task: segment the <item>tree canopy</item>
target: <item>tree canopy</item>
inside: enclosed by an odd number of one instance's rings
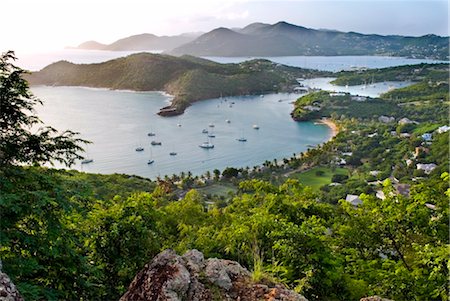
[[[78,153],[83,150],[80,144],[89,142],[77,137],[78,133],[68,130],[60,133],[54,128],[50,126],[44,126],[41,120],[35,114],[34,107],[42,103],[42,101],[35,97],[30,90],[28,83],[24,78],[26,71],[12,64],[16,59],[15,55],[13,51],[9,51],[0,55],[0,166],[5,166],[17,164],[28,164],[39,165],[47,162],[58,161],[69,166],[73,164],[75,160],[84,158]]]

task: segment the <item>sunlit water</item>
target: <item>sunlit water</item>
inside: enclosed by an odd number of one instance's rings
[[[52,87],[38,86],[32,88],[34,94],[45,101],[45,105],[38,109],[38,114],[44,122],[61,130],[70,129],[80,132],[82,137],[93,142],[87,148],[87,157],[94,159],[93,163],[81,165],[79,161],[74,168],[90,172],[134,174],[150,178],[190,171],[194,174],[199,174],[216,169],[221,170],[228,166],[241,167],[260,165],[266,160],[281,159],[306,150],[329,139],[331,134],[329,127],[311,122],[294,122],[289,115],[293,107],[291,102],[299,96],[294,94],[270,94],[263,97],[257,96],[238,97],[201,101],[188,108],[182,116],[164,118],[157,115],[158,109],[167,104],[169,98],[158,92],[148,92],[142,93],[73,87]],[[216,146],[212,149],[203,149],[198,146],[207,140],[207,135],[202,133],[203,128],[212,131],[216,137],[209,140]],[[151,146],[151,140],[161,141],[162,146]],[[135,148],[140,146],[144,147],[144,151],[136,153]],[[236,141],[242,136],[247,137],[247,142]],[[154,132],[156,137],[147,137],[148,132]],[[149,159],[155,160],[153,164],[147,165]],[[254,129],[252,125],[259,125],[259,130]],[[177,156],[171,156],[169,152],[176,152]],[[214,128],[208,127],[212,123]]]
[[[196,103],[187,109],[183,115],[169,118],[162,118],[156,114],[160,108],[168,104],[170,98],[162,93],[154,92],[113,91],[104,89],[94,89],[78,87],[55,87],[35,86],[31,90],[46,103],[43,107],[38,108],[38,114],[45,123],[53,126],[60,130],[69,129],[80,132],[82,137],[94,143],[86,147],[86,157],[94,159],[93,163],[81,165],[79,161],[74,168],[90,172],[134,174],[150,178],[190,171],[194,174],[200,174],[217,168],[221,170],[228,166],[241,167],[260,165],[266,160],[281,159],[306,150],[329,139],[332,132],[326,126],[307,122],[294,122],[290,117],[290,113],[293,108],[292,102],[300,95],[292,94],[271,94],[264,97],[254,96],[207,100]],[[375,57],[271,57],[274,62],[324,70],[334,70],[345,69],[351,66],[370,67],[382,67],[423,62],[428,60],[413,60],[401,58]],[[59,52],[19,57],[18,65],[28,69],[37,70],[55,61],[63,59],[78,63],[90,63],[104,61],[133,53],[125,52],[70,50],[64,50]],[[304,81],[304,84],[314,88],[319,88],[375,97],[392,88],[407,85],[408,83],[384,83],[372,85],[347,87],[339,87],[330,84],[331,78],[321,78]],[[209,140],[215,145],[214,149],[205,150],[198,146],[208,139],[202,132],[203,128],[212,129],[216,137]],[[214,58],[214,60],[224,62],[237,62],[249,58]],[[161,141],[162,146],[150,146],[152,140]],[[236,141],[241,136],[247,137],[247,142]],[[140,146],[144,147],[144,152],[136,152],[135,148]],[[156,137],[148,137],[147,132],[156,132]],[[147,165],[149,159],[155,160],[153,164]],[[177,156],[170,156],[169,152],[176,152]],[[211,123],[215,124],[214,129],[207,126]],[[255,124],[259,126],[259,130],[252,129]]]
[[[370,97],[377,97],[381,94],[394,89],[405,87],[412,84],[411,82],[395,82],[391,81],[376,83],[365,84],[350,86],[339,86],[329,83],[336,78],[314,78],[300,81],[300,83],[307,87],[318,89],[331,91],[336,92],[344,92],[349,93],[353,95],[365,96]]]
[[[258,57],[271,60],[277,63],[298,67],[330,71],[348,70],[355,67],[379,68],[422,63],[438,63],[443,61],[424,59],[412,59],[400,57],[366,56],[285,56],[281,57]],[[90,50],[65,49],[59,51],[36,53],[16,53],[18,60],[18,65],[29,70],[34,71],[39,70],[52,63],[61,60],[66,60],[75,63],[97,63],[125,56],[143,51],[112,51]],[[255,58],[256,57],[204,57],[207,59],[222,63],[237,63]],[[155,50],[147,52],[159,53],[162,51]]]
[[[274,62],[286,65],[304,68],[336,72],[334,71],[349,70],[356,68],[381,68],[405,65],[425,63],[448,63],[448,61],[442,61],[426,59],[415,59],[399,57],[373,56],[283,56],[281,57],[204,57],[207,59],[222,63],[237,63],[256,58],[262,58],[270,60]]]

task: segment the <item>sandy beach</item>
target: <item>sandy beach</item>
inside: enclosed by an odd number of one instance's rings
[[[337,125],[330,119],[326,118],[323,118],[318,121],[318,123],[319,123],[327,125],[331,130],[331,135],[330,139],[334,137],[339,133],[339,129]]]

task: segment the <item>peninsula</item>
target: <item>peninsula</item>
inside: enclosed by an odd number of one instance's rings
[[[182,114],[187,107],[193,102],[212,98],[242,95],[261,94],[280,91],[292,91],[297,84],[296,78],[308,78],[322,76],[330,76],[330,72],[311,70],[277,64],[267,60],[256,60],[248,61],[237,64],[220,64],[207,60],[189,56],[177,57],[159,54],[137,53],[126,57],[95,64],[75,64],[65,61],[59,61],[29,75],[27,79],[33,85],[80,86],[126,90],[143,91],[164,91],[174,96],[170,105],[161,109],[159,113],[162,116],[172,116]]]

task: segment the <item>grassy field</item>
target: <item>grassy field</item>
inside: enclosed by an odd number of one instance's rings
[[[348,170],[344,168],[336,168],[333,172],[331,168],[325,167],[316,167],[312,169],[305,172],[295,174],[291,175],[291,177],[299,180],[303,185],[310,186],[314,189],[319,189],[321,186],[326,185],[331,183],[331,179],[334,174],[341,174],[346,175],[348,174]],[[318,172],[324,172],[320,175],[317,175]]]
[[[204,194],[214,195],[221,196],[228,196],[229,192],[235,193],[237,190],[235,186],[232,185],[234,184],[228,183],[215,183],[217,184],[208,185],[207,187],[199,188],[196,189],[199,193]]]

